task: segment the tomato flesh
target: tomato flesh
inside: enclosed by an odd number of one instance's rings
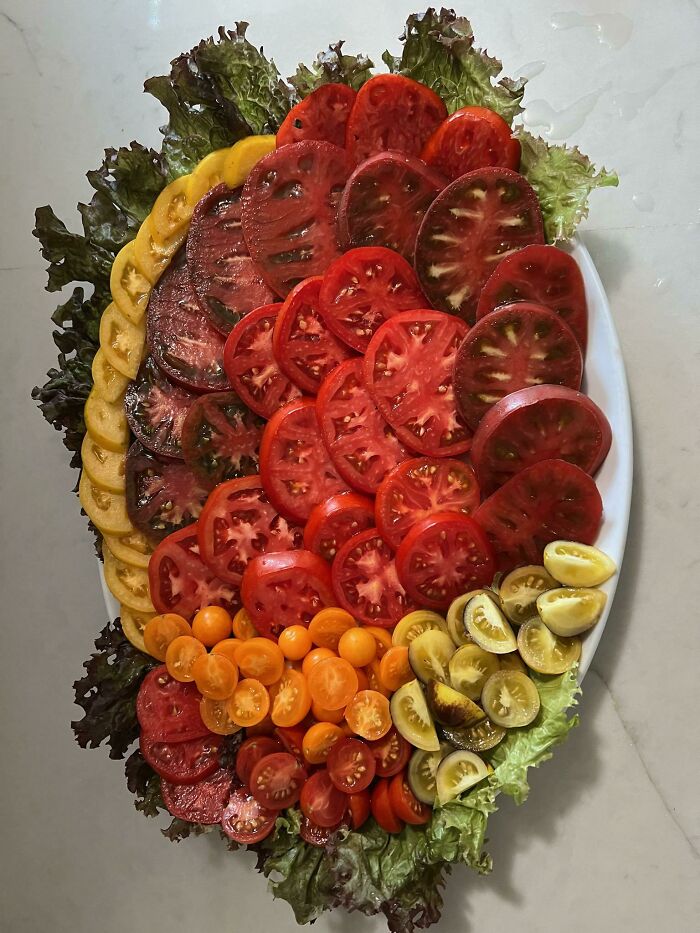
[[[342,493],[331,497],[315,506],[310,515],[304,530],[304,547],[329,561],[333,560],[339,548],[352,536],[374,526],[375,514],[372,500],[354,493]]]
[[[281,125],[276,138],[277,147],[310,139],[328,142],[340,147],[344,147],[347,121],[356,97],[356,91],[347,85],[338,83],[326,83],[317,88],[291,109]]]
[[[417,799],[409,786],[405,771],[392,778],[389,788],[389,798],[393,811],[398,818],[412,825],[423,825],[429,821],[431,813],[431,808]]]
[[[368,789],[357,793],[350,794],[348,798],[348,804],[352,829],[357,831],[361,828],[369,817],[371,812],[370,793]]]
[[[300,822],[299,834],[302,839],[314,847],[322,848],[326,846],[336,830],[342,825],[342,821],[333,827],[323,827],[318,825],[306,817],[302,815]]]
[[[273,831],[278,812],[262,807],[254,797],[244,788],[236,788],[230,796],[221,818],[221,826],[224,833],[232,840],[243,845],[250,845],[262,841]]]
[[[374,757],[370,749],[364,742],[352,738],[348,738],[335,743],[328,756],[327,763],[328,773],[335,787],[346,794],[352,794],[360,792],[369,787],[375,777],[376,765]]]
[[[199,706],[200,696],[195,686],[190,683],[181,683],[170,676],[164,664],[149,672],[144,679],[137,695],[136,710],[138,721],[143,735],[151,742],[183,742],[211,735],[201,719]]]
[[[254,768],[261,759],[282,749],[282,745],[277,739],[270,736],[261,735],[250,737],[244,740],[237,752],[235,767],[237,776],[244,785],[249,786],[250,778]]]
[[[127,388],[124,400],[124,410],[131,431],[145,448],[156,454],[171,458],[182,458],[182,432],[187,413],[197,398],[193,392],[172,383],[149,356],[141,365],[136,380],[132,381]]]
[[[335,828],[341,821],[345,813],[347,805],[347,795],[338,790],[333,783],[326,769],[321,769],[310,776],[304,785],[301,792],[300,805],[302,812],[312,823],[325,828]]]
[[[208,825],[220,822],[229,798],[232,780],[231,772],[223,768],[219,768],[209,776],[200,780],[193,784],[177,784],[161,779],[161,791],[164,803],[172,816],[190,822]]]
[[[376,775],[383,778],[390,777],[396,774],[406,766],[413,750],[410,744],[400,735],[393,725],[389,732],[380,739],[369,743],[369,747],[376,761]]]
[[[371,799],[371,809],[372,815],[380,827],[387,832],[391,834],[400,833],[405,823],[395,814],[392,806],[389,793],[390,783],[389,779],[380,779],[376,784],[372,792]]]
[[[487,167],[502,167],[518,171],[520,160],[520,143],[512,137],[510,127],[497,113],[484,107],[470,106],[454,112],[437,128],[424,147],[421,157],[428,165],[452,180],[472,171]]]
[[[153,739],[144,732],[140,737],[140,750],[148,764],[163,778],[171,783],[190,784],[210,775],[219,767],[219,753],[222,742],[222,737],[210,734],[203,737],[180,742],[160,742]]]
[[[294,805],[299,799],[303,785],[307,776],[306,770],[295,756],[287,752],[275,752],[260,759],[254,767],[250,776],[250,791],[261,805],[272,810],[281,810]]]

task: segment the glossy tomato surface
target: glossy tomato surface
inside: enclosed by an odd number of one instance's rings
[[[141,365],[136,379],[128,385],[124,400],[124,410],[131,431],[144,447],[156,454],[171,458],[182,458],[182,435],[184,423],[189,410],[198,397],[195,393],[171,382],[149,356]]]
[[[245,845],[251,845],[263,840],[273,831],[278,812],[273,810],[269,810],[259,804],[246,788],[238,787],[231,794],[221,817],[221,826],[225,834],[235,842]]]
[[[440,172],[451,181],[469,172],[486,167],[502,167],[518,171],[520,160],[520,143],[512,137],[509,125],[494,111],[484,107],[468,106],[454,112],[436,129],[427,142],[421,154],[422,159],[432,168]]]
[[[165,666],[161,665],[149,672],[142,682],[137,696],[136,711],[142,734],[151,742],[183,742],[209,736],[209,731],[202,721],[199,709],[200,696],[194,684],[180,682],[171,677]]]
[[[211,734],[182,742],[160,742],[142,732],[140,739],[140,750],[147,763],[163,778],[171,783],[190,784],[210,775],[219,768],[219,753],[223,737]]]
[[[372,500],[359,494],[347,492],[331,497],[315,506],[310,515],[304,530],[304,547],[329,561],[334,558],[339,548],[352,536],[374,526],[375,520],[374,504]]]
[[[172,816],[190,822],[208,825],[220,822],[229,799],[232,781],[232,774],[228,769],[220,768],[208,776],[192,784],[177,784],[161,779],[161,791],[164,803]]]
[[[347,805],[347,795],[338,790],[331,781],[328,771],[324,768],[312,774],[306,782],[302,790],[300,804],[302,812],[312,823],[325,828],[335,828],[341,821],[346,811]]]
[[[328,142],[340,147],[344,147],[347,121],[356,96],[355,90],[345,84],[335,83],[326,83],[317,88],[292,108],[282,123],[278,132],[276,142],[277,147],[310,139]]]

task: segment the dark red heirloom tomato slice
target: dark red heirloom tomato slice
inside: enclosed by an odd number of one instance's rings
[[[411,756],[413,750],[411,745],[394,729],[393,725],[389,732],[381,739],[368,743],[376,764],[376,775],[383,778],[390,777],[396,774],[406,766]]]
[[[363,247],[350,250],[330,265],[324,278],[320,293],[320,311],[329,329],[349,346],[360,352],[365,351],[372,336],[384,321],[401,311],[424,307],[426,303],[412,267],[398,254],[383,247]]]
[[[304,530],[304,547],[329,561],[333,559],[339,548],[352,536],[374,526],[375,521],[374,504],[371,499],[349,492],[333,496],[315,506],[310,515]]]
[[[594,481],[578,467],[562,460],[545,460],[527,467],[513,477],[485,500],[475,514],[475,519],[485,532],[495,551],[498,570],[506,572],[517,566],[541,562],[544,547],[553,540],[564,539],[589,544],[594,542],[600,526],[603,508],[601,498]]]
[[[235,769],[238,777],[245,786],[249,785],[251,775],[254,768],[261,759],[282,750],[282,745],[277,739],[271,736],[260,735],[250,737],[244,740],[238,750],[236,757]]]
[[[232,612],[236,611],[240,605],[239,585],[221,580],[202,561],[199,548],[197,522],[168,536],[156,548],[150,559],[148,568],[150,593],[153,604],[159,613],[175,612],[190,620],[199,609],[205,606],[218,605]]]
[[[219,485],[209,496],[198,524],[198,535],[201,559],[220,579],[239,584],[250,559],[259,555],[275,551],[285,551],[302,546],[302,530],[288,523],[272,506],[262,486],[258,475],[231,480]]]
[[[224,738],[213,734],[199,738],[178,742],[159,742],[142,731],[140,738],[140,750],[147,763],[164,779],[175,784],[192,784],[216,771],[219,766],[219,752]]]
[[[301,791],[300,806],[303,814],[313,823],[321,827],[334,828],[339,824],[345,813],[347,806],[347,795],[338,790],[334,785],[326,769],[321,769],[310,776]]]
[[[356,247],[386,247],[399,253],[411,263],[414,257],[416,236],[421,222],[429,206],[447,182],[442,176],[430,169],[418,158],[400,152],[381,152],[360,163],[348,180],[338,209],[338,233],[341,246],[345,249]]]
[[[160,541],[169,534],[198,520],[209,491],[183,462],[168,460],[162,460],[144,449],[137,440],[127,452],[125,470],[127,511],[132,524],[151,540]]]
[[[478,320],[498,307],[518,301],[533,301],[547,307],[561,316],[575,334],[584,354],[587,342],[587,307],[583,278],[577,263],[569,254],[553,246],[535,244],[523,248],[501,260],[494,270],[481,291],[476,314]]]
[[[477,508],[481,500],[480,491],[474,471],[470,465],[458,460],[423,457],[405,461],[386,476],[377,491],[375,508],[376,522],[382,537],[394,548],[398,546],[406,534],[415,523],[435,512],[453,511],[469,515]]]
[[[493,551],[484,533],[471,517],[455,512],[439,512],[419,521],[407,532],[396,553],[396,565],[398,576],[408,595],[421,605],[436,609],[444,609],[461,594],[488,585],[492,582],[495,570]]]
[[[246,789],[241,787],[234,790],[230,796],[221,818],[221,827],[226,836],[236,842],[243,845],[252,845],[263,840],[273,831],[278,812],[262,807]]]
[[[322,274],[339,252],[336,236],[336,218],[339,199],[352,169],[352,161],[345,150],[330,143],[306,140],[273,150],[253,167],[243,188],[243,229],[250,254],[258,264],[267,283],[276,293],[283,297],[304,278]]]
[[[474,321],[480,291],[498,262],[506,256],[529,244],[544,242],[542,219],[536,194],[526,180],[516,172],[502,168],[484,168],[467,174],[454,181],[439,194],[428,210],[419,230],[416,246],[415,263],[419,280],[433,307],[458,315],[470,323]]]
[[[417,799],[413,793],[408,783],[405,771],[392,778],[389,787],[389,798],[393,811],[398,818],[412,825],[423,825],[429,821],[431,813],[431,808]]]
[[[453,113],[437,128],[424,147],[420,158],[451,181],[469,172],[486,167],[503,167],[517,171],[520,161],[520,144],[512,135],[511,129],[501,116],[486,107],[468,106]]]
[[[344,147],[347,120],[356,97],[356,91],[346,84],[329,83],[320,86],[292,108],[282,123],[276,137],[276,147],[311,139],[328,142],[340,147]]]
[[[397,576],[393,552],[380,535],[375,527],[351,537],[339,550],[332,564],[333,589],[338,602],[355,618],[365,624],[388,628],[392,628],[402,616],[416,607],[406,593]]]
[[[351,350],[330,332],[320,313],[320,293],[322,278],[318,276],[301,281],[287,296],[275,323],[273,337],[273,354],[282,372],[305,393],[316,394],[323,379],[340,363],[352,355]]]
[[[221,333],[226,335],[243,315],[274,300],[274,295],[265,283],[249,253],[243,235],[241,224],[241,188],[231,190],[226,184],[220,184],[209,191],[198,203],[192,215],[188,232],[186,250],[190,279],[201,306]]]
[[[259,760],[253,769],[250,778],[250,791],[261,805],[271,810],[281,810],[294,805],[299,799],[303,785],[307,778],[307,772],[299,760],[292,754],[280,751],[267,755]]]
[[[230,795],[232,780],[232,774],[228,769],[220,768],[209,776],[200,780],[193,784],[177,784],[161,779],[161,793],[166,807],[172,816],[189,822],[210,825],[221,821]]]
[[[489,409],[502,398],[521,388],[544,384],[564,385],[577,390],[580,386],[583,370],[583,360],[579,346],[573,333],[559,316],[542,306],[529,302],[519,302],[495,310],[474,325],[459,348],[454,366],[454,389],[458,408],[467,424],[474,430]]]
[[[185,461],[192,471],[209,489],[229,479],[258,473],[258,452],[264,422],[246,406],[235,392],[221,392],[198,397],[188,410],[182,429],[182,448]]]
[[[353,793],[348,796],[348,806],[351,826],[353,830],[359,830],[370,816],[371,808],[371,799],[369,790],[366,789],[358,793]]]
[[[243,603],[248,612],[255,627],[263,636],[276,637],[283,628],[293,624],[307,625],[319,610],[334,603],[330,571],[326,562],[317,555],[305,550],[283,551],[254,558],[249,563],[243,576],[241,590]]]
[[[151,354],[160,368],[173,380],[196,391],[212,391],[230,388],[223,364],[224,337],[213,325],[208,315],[200,306],[190,280],[188,268],[184,260],[184,251],[180,250],[150,295],[147,317],[147,343]]]
[[[136,379],[127,386],[124,402],[125,414],[132,432],[145,448],[157,454],[172,458],[182,458],[182,432],[187,413],[198,396],[184,388],[172,383],[149,356],[141,365]]]
[[[371,809],[372,815],[380,827],[386,832],[393,834],[400,833],[405,823],[395,814],[390,798],[390,781],[387,779],[380,779],[376,784],[371,795]]]
[[[340,475],[349,485],[363,492],[374,493],[386,474],[410,455],[380,413],[364,383],[362,359],[356,358],[342,363],[323,381],[316,402],[317,415],[323,440]]]
[[[200,713],[200,704],[201,696],[193,683],[182,683],[171,677],[164,665],[160,665],[149,672],[141,683],[136,702],[136,713],[142,733],[150,742],[183,742],[212,735],[203,723]]]
[[[224,353],[224,365],[232,385],[244,403],[259,416],[268,419],[282,406],[302,393],[281,371],[273,353],[273,329],[282,304],[273,304],[261,307],[250,313],[233,328],[226,341]]]
[[[466,452],[471,444],[471,433],[456,408],[453,384],[453,372],[458,349],[467,333],[467,327],[459,318],[436,311],[425,310],[403,312],[385,323],[372,338],[365,357],[365,382],[382,416],[395,431],[399,439],[410,448],[429,456],[448,457]]]
[[[365,790],[373,781],[376,769],[376,763],[372,752],[366,743],[354,738],[346,738],[336,743],[332,748],[327,759],[328,772],[332,782],[339,790],[346,794],[353,794]]]
[[[325,847],[335,832],[342,824],[342,820],[335,826],[330,828],[319,826],[305,816],[302,815],[300,822],[299,834],[302,839],[311,845],[321,848]]]
[[[338,473],[323,443],[316,415],[315,400],[304,398],[288,403],[271,418],[263,434],[260,452],[261,476],[264,488],[274,506],[292,521],[305,522],[314,506],[332,496],[348,489]]]
[[[594,402],[582,393],[563,386],[541,385],[522,389],[508,395],[493,406],[482,419],[474,436],[471,456],[483,490],[488,495],[525,467],[542,460],[559,459],[572,463],[590,474],[595,473],[607,455],[612,441],[611,428],[603,412]]]
[[[424,85],[406,77],[394,74],[384,74],[373,77],[365,83],[358,93],[347,124],[346,146],[356,164],[379,151],[392,150],[419,156],[427,139],[447,115],[446,107],[438,95]]]

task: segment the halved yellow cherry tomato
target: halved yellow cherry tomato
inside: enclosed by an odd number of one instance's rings
[[[486,651],[475,643],[460,646],[449,661],[449,673],[451,685],[457,690],[473,700],[478,701],[485,683],[491,675],[500,669],[499,658],[511,657],[508,655],[498,656]]]
[[[110,290],[114,302],[125,317],[134,324],[139,324],[145,315],[151,290],[151,284],[138,265],[135,256],[134,242],[130,241],[119,251],[113,263],[110,275]]]
[[[145,643],[144,636],[145,629],[148,623],[153,616],[149,613],[142,613],[131,610],[128,606],[120,605],[120,620],[123,633],[132,645],[144,653],[148,653]]]
[[[176,638],[186,635],[192,635],[192,631],[188,622],[180,615],[173,613],[166,613],[153,616],[147,624],[144,631],[145,651],[160,661],[165,661],[168,647]]]
[[[124,451],[115,452],[104,447],[95,440],[90,434],[86,433],[81,446],[81,457],[84,470],[94,485],[109,492],[123,493],[125,489],[125,456]]]
[[[224,168],[231,152],[231,147],[227,147],[211,152],[200,161],[193,171],[193,175],[197,176],[206,186],[208,190],[220,184],[224,181]]]
[[[270,696],[268,690],[260,682],[253,679],[244,679],[239,682],[228,702],[227,709],[231,720],[240,726],[247,727],[257,725],[264,720],[270,709]]]
[[[234,615],[232,623],[232,628],[234,636],[241,640],[246,640],[255,637],[259,634],[255,628],[246,609],[242,608]]]
[[[516,625],[520,625],[537,615],[537,600],[540,595],[557,586],[557,582],[543,566],[527,565],[513,570],[502,580],[499,586],[499,594],[503,610],[510,621]]]
[[[295,726],[304,719],[311,707],[311,696],[306,679],[302,673],[295,670],[287,668],[275,685],[271,686],[271,714],[274,725],[282,727],[288,727]]]
[[[358,626],[353,626],[341,635],[337,649],[340,657],[345,659],[356,668],[368,666],[375,658],[377,653],[377,643],[373,635],[365,629]]]
[[[385,695],[373,690],[364,690],[355,694],[348,704],[345,710],[345,720],[355,734],[369,741],[378,740],[388,733],[392,725],[392,720],[389,701]]]
[[[557,581],[568,586],[591,587],[601,584],[611,577],[616,571],[616,565],[610,557],[598,548],[591,545],[586,545],[575,542],[558,540],[546,545],[544,552],[544,566]]]
[[[167,647],[165,661],[168,672],[175,679],[181,682],[190,682],[194,681],[193,667],[198,658],[206,654],[206,650],[199,640],[189,635],[182,635],[175,638]]]
[[[540,710],[540,696],[534,683],[528,675],[515,671],[506,671],[502,670],[493,674],[485,684],[482,693],[482,703],[489,719],[494,723],[504,728],[516,728],[526,726],[534,720]]]
[[[230,615],[223,607],[213,606],[206,606],[199,610],[194,617],[192,624],[193,634],[207,647],[212,647],[222,640],[230,637],[232,632],[232,620]]]
[[[103,350],[99,349],[94,357],[91,370],[94,387],[100,396],[110,403],[122,402],[125,392],[130,380],[110,364]]]
[[[156,284],[162,274],[168,266],[172,257],[184,240],[187,232],[182,229],[166,240],[161,240],[155,236],[151,215],[149,214],[140,227],[134,242],[134,257],[139,267],[152,285]]]
[[[206,192],[200,180],[190,184],[191,176],[187,175],[178,178],[166,186],[156,199],[151,212],[152,231],[154,238],[161,242],[166,242],[185,229],[189,223],[194,207],[201,196]]]
[[[269,639],[261,637],[254,637],[243,642],[237,651],[237,663],[242,675],[246,677],[255,679],[267,687],[279,681],[285,669],[284,656],[279,646]]]
[[[220,654],[226,657],[237,666],[237,650],[243,643],[242,641],[236,638],[225,638],[213,646],[211,650],[211,654]]]
[[[235,723],[230,717],[228,708],[230,700],[215,700],[203,697],[200,703],[200,714],[205,726],[213,732],[220,735],[230,735],[241,731],[241,726]]]
[[[197,658],[192,668],[192,672],[197,688],[204,697],[213,700],[227,700],[232,694],[238,682],[239,673],[237,667],[228,658],[220,654],[205,654]]]
[[[146,569],[149,563],[150,557],[153,552],[154,548],[142,532],[135,529],[130,533],[119,537],[112,535],[105,535],[104,540],[112,554],[120,560],[129,565]]]
[[[276,145],[276,137],[271,135],[245,137],[232,146],[223,167],[223,179],[230,188],[236,188],[243,184],[254,165],[265,155],[272,151]]]
[[[129,444],[129,429],[122,403],[111,404],[97,394],[94,388],[89,395],[84,408],[84,417],[87,430],[94,439],[102,446],[115,452],[126,452]]]
[[[540,617],[547,627],[555,634],[562,637],[570,637],[581,634],[594,626],[599,620],[607,602],[607,594],[601,590],[583,587],[563,587],[550,590],[539,597],[536,606]]]
[[[376,653],[377,658],[381,661],[385,653],[391,648],[393,643],[391,631],[375,626],[366,626],[364,630],[371,633],[375,639],[377,648]]]
[[[353,617],[343,609],[335,607],[329,607],[321,610],[314,616],[309,625],[309,634],[314,645],[337,651],[341,636],[350,629],[356,627],[356,623]]]
[[[100,320],[99,336],[101,349],[111,366],[127,378],[132,379],[136,377],[143,355],[146,337],[145,322],[133,323],[123,314],[113,301],[104,311]]]
[[[424,632],[430,630],[438,630],[447,631],[446,620],[437,613],[429,610],[416,610],[404,616],[397,624],[393,631],[392,638],[393,645],[403,645],[408,646],[412,640]]]
[[[414,679],[415,675],[409,663],[409,648],[397,645],[388,650],[379,663],[379,672],[382,683],[387,690],[393,693],[402,685]]]
[[[315,765],[323,764],[327,759],[329,753],[336,743],[345,738],[345,734],[338,725],[327,722],[317,722],[308,729],[304,735],[302,743],[302,752],[305,759],[308,763]]]
[[[284,655],[288,660],[295,661],[301,661],[308,653],[312,647],[312,642],[307,627],[300,625],[289,625],[280,634],[278,638],[278,644]]]
[[[538,617],[527,622],[518,631],[518,649],[522,658],[531,669],[543,674],[561,674],[568,670],[581,658],[581,641],[579,637],[562,638],[550,631],[543,621]]]
[[[114,557],[107,546],[103,545],[104,572],[105,582],[112,593],[119,602],[138,612],[155,612],[150,596],[148,574],[146,570],[126,564]]]
[[[124,495],[103,489],[92,482],[84,469],[81,474],[79,485],[79,497],[81,505],[88,517],[103,534],[122,535],[128,533],[133,529],[126,508],[126,500]]]

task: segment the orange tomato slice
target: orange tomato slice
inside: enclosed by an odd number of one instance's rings
[[[192,631],[188,622],[180,615],[173,613],[168,613],[160,615],[156,615],[146,624],[143,635],[146,651],[160,661],[165,661],[168,647],[178,636],[192,635]]]
[[[242,675],[257,680],[267,687],[279,680],[283,673],[285,664],[285,658],[279,646],[267,638],[253,637],[242,642],[236,653],[238,667]]]
[[[314,765],[323,764],[327,759],[329,753],[335,744],[346,736],[343,731],[338,725],[327,722],[318,722],[309,728],[303,737],[302,748],[303,756],[307,762]]]
[[[242,640],[246,640],[255,637],[259,634],[255,628],[246,609],[242,607],[235,615],[232,622],[233,633],[235,637]]]
[[[192,672],[195,684],[204,698],[215,700],[226,700],[231,696],[238,682],[238,669],[229,659],[220,654],[204,654],[197,659],[192,668]]]
[[[319,647],[326,648],[337,651],[341,636],[349,629],[357,626],[353,617],[343,609],[331,607],[321,610],[314,616],[309,625],[309,633],[313,643]]]
[[[390,692],[381,680],[380,667],[380,661],[375,658],[371,663],[363,669],[367,677],[370,689],[386,696],[390,696]]]
[[[228,709],[227,701],[204,698],[200,701],[200,714],[205,725],[209,729],[213,732],[220,735],[230,735],[240,731],[241,727],[231,720]]]
[[[236,638],[225,638],[212,647],[211,653],[215,655],[221,655],[228,658],[231,662],[237,666],[237,662],[236,658],[238,648],[244,643]]]
[[[380,660],[384,655],[393,645],[391,631],[375,626],[366,626],[364,629],[372,634],[376,642],[377,647],[376,656]]]
[[[388,733],[392,725],[389,702],[386,696],[374,690],[365,690],[357,693],[346,707],[345,716],[347,723],[355,734],[370,741],[378,740]]]
[[[338,725],[344,721],[344,708],[336,710],[328,710],[320,706],[316,703],[312,701],[311,712],[312,716],[318,721],[324,723],[330,723]]]
[[[313,648],[305,657],[302,664],[302,673],[308,678],[310,672],[314,666],[322,660],[329,658],[334,658],[338,656],[335,652],[327,648]]]
[[[414,679],[415,675],[409,663],[409,651],[407,646],[392,646],[381,659],[379,666],[379,675],[382,685],[392,693],[399,689],[402,685]]]
[[[340,709],[346,706],[358,690],[358,679],[356,671],[349,662],[341,658],[330,658],[321,661],[313,667],[309,674],[308,681],[308,687],[312,699],[322,707],[331,710]]]
[[[265,686],[255,679],[248,678],[239,682],[227,704],[228,715],[233,722],[242,727],[254,726],[264,720],[270,708],[270,696]]]
[[[165,661],[168,672],[174,679],[183,682],[190,682],[194,680],[193,667],[198,658],[206,654],[206,649],[199,640],[189,635],[182,635],[175,638],[169,645],[166,652]]]
[[[280,727],[289,727],[297,725],[305,718],[311,707],[311,696],[306,677],[301,672],[288,667],[271,690],[271,715],[273,723]]]

